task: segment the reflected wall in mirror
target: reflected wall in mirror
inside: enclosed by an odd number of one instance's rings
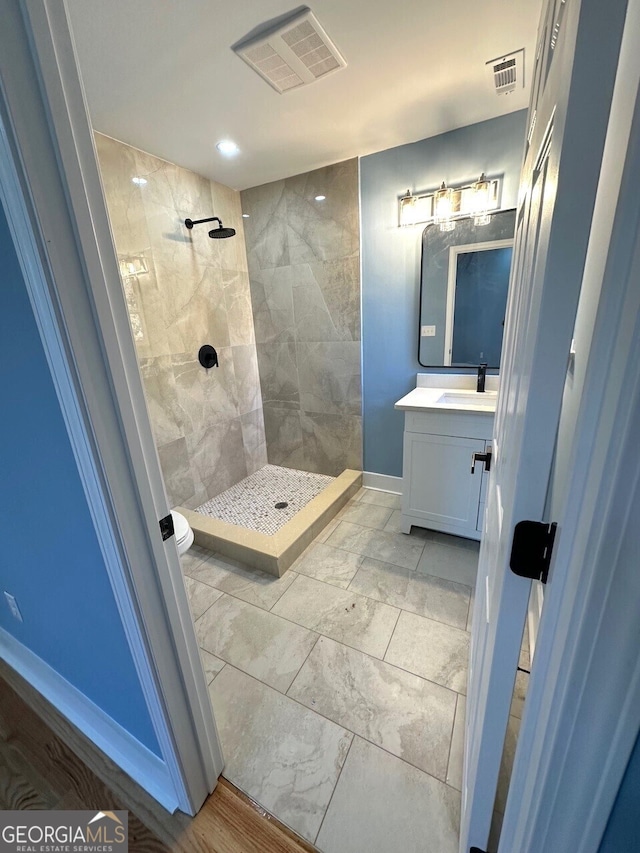
[[[499,368],[515,223],[515,209],[492,214],[490,224],[476,227],[471,219],[457,221],[455,230],[443,233],[436,224],[424,228],[422,239],[418,360],[422,367],[469,367],[484,362],[491,368]]]

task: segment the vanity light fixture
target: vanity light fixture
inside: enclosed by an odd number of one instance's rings
[[[497,211],[499,202],[499,179],[487,179],[484,172],[475,183],[456,188],[448,186],[443,182],[438,190],[427,193],[413,193],[409,188],[405,194],[398,197],[399,226],[403,227],[432,222],[439,225],[442,231],[454,230],[456,220],[472,217],[475,225],[485,225],[490,221],[490,211]]]
[[[432,219],[433,217],[433,195],[413,195],[409,189],[406,194],[399,199],[399,222],[400,226],[409,226]]]
[[[250,215],[246,213],[242,213],[242,218],[250,218]]]
[[[474,225],[481,226],[489,224],[491,218],[488,212],[489,206],[489,183],[483,171],[478,181],[473,184],[473,199],[472,203],[473,209],[473,217]]]
[[[135,176],[131,179],[134,184],[135,184],[139,186],[142,186],[147,184],[147,179],[143,177],[139,176]]]
[[[455,229],[455,220],[453,219],[454,205],[453,189],[449,187],[443,182],[439,190],[434,195],[434,216],[433,218],[434,224],[439,224],[440,231],[450,231]]]
[[[326,196],[321,194],[315,196],[315,201],[320,202],[325,200],[326,198]]]
[[[407,189],[406,195],[399,198],[399,222],[400,226],[414,225],[416,222],[416,213],[415,209],[418,196],[412,195],[410,189]]]

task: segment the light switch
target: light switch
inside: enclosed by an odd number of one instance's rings
[[[436,325],[423,325],[421,328],[421,337],[432,337],[436,335]]]

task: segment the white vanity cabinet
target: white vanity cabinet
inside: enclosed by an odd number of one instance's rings
[[[476,462],[475,473],[471,474],[472,454],[485,453],[490,446],[494,418],[492,412],[477,412],[430,409],[423,411],[405,411],[401,529],[408,534],[414,525],[479,540],[481,536],[484,513],[484,498],[488,476],[483,462]]]

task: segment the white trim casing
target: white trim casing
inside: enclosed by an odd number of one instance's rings
[[[640,430],[640,203],[635,180],[640,168],[640,0],[629,0],[590,240],[577,322],[574,386],[581,381],[582,391],[565,504],[554,552],[502,832],[499,851],[524,853],[570,850],[574,853],[597,853],[617,793],[640,728],[640,658],[638,654],[638,620],[640,588],[637,582],[640,502],[640,456],[637,449]]]
[[[165,762],[152,752],[86,696],[40,658],[0,627],[0,643],[3,659],[62,714],[136,782],[170,812],[174,812],[178,806],[172,781]]]
[[[54,0],[6,0],[0,36],[0,193],[49,364],[114,595],[179,808],[193,815],[215,785],[223,763],[174,541],[161,542],[157,521],[168,509],[149,421],[97,167],[96,156],[64,5]]]

